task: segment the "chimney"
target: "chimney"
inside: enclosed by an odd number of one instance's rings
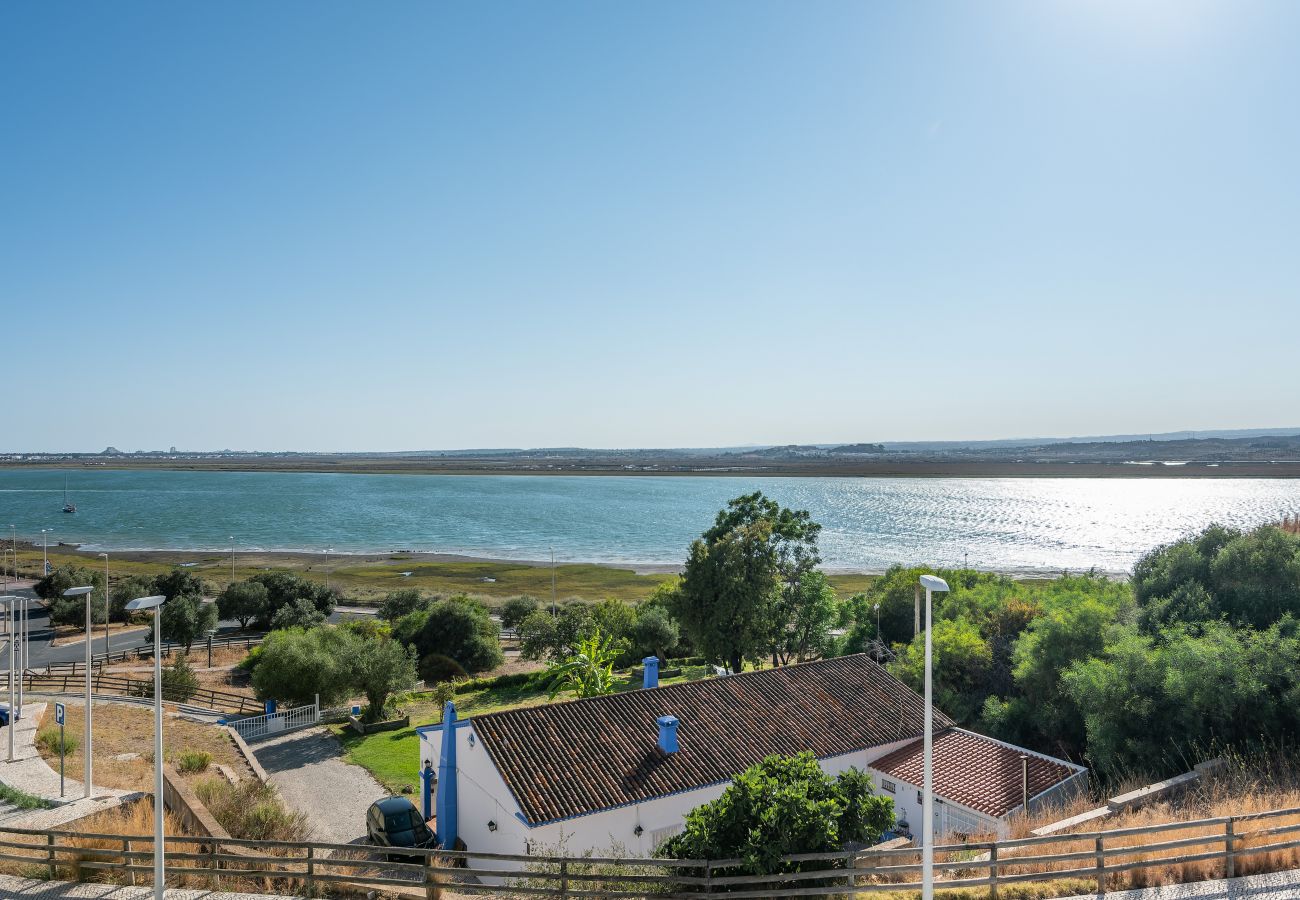
[[[1026,816],[1029,812],[1028,804],[1029,802],[1029,781],[1028,770],[1029,756],[1021,754],[1020,758],[1022,765],[1022,783],[1023,811]]]
[[[679,748],[677,737],[677,731],[680,721],[674,716],[666,715],[657,718],[659,729],[658,746],[664,753],[669,754],[677,752]]]
[[[643,681],[643,689],[650,689],[659,687],[659,660],[657,656],[652,655],[643,659],[644,670]]]

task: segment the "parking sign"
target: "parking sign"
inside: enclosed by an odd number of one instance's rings
[[[65,708],[63,703],[55,703],[55,723],[61,726],[65,724]]]

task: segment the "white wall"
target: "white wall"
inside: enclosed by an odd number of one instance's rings
[[[920,787],[874,769],[869,769],[876,786],[876,794],[894,799],[897,820],[908,822],[915,841],[918,845],[925,843],[929,834],[920,826],[923,821],[921,804],[918,798]],[[948,818],[949,807],[958,811],[961,815],[974,819],[980,823],[985,831],[1005,838],[1009,832],[1009,826],[1007,822],[969,808],[948,799],[941,800],[936,795],[935,812],[935,831],[941,838],[952,831]],[[897,792],[891,793],[884,789],[883,781],[888,781],[895,785]]]

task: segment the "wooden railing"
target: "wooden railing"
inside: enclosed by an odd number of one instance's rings
[[[261,890],[317,896],[333,887],[436,899],[443,890],[479,895],[626,898],[692,898],[722,896],[733,900],[777,896],[805,897],[917,890],[921,884],[918,847],[797,855],[782,858],[800,871],[774,875],[747,875],[738,860],[683,860],[548,856],[418,850],[404,851],[403,861],[386,861],[380,849],[349,844],[271,842],[202,837],[168,837],[165,874],[175,886],[199,886],[214,890],[256,883]],[[985,888],[994,899],[1003,885],[1070,878],[1091,881],[1100,894],[1121,874],[1139,869],[1210,864],[1200,875],[1233,877],[1243,863],[1255,870],[1265,867],[1253,857],[1300,848],[1300,807],[1261,813],[1086,833],[935,847],[936,885],[941,888]],[[0,861],[44,868],[50,878],[83,879],[86,873],[113,872],[131,883],[151,881],[152,837],[0,828]]]
[[[205,707],[212,710],[242,714],[259,714],[264,712],[264,705],[252,697],[206,688],[199,688],[188,696],[176,688],[163,687],[163,701]],[[154,697],[153,679],[136,679],[121,675],[113,675],[91,672],[92,693],[150,699]],[[85,686],[85,669],[79,674],[57,672],[48,674],[30,670],[23,674],[24,691],[46,693],[83,693]]]

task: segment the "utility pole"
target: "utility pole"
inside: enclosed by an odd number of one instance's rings
[[[106,611],[105,634],[105,641],[106,661],[107,655],[111,651],[110,640],[110,630],[111,608],[109,589],[109,556],[107,552],[97,554],[104,559],[105,565],[105,605]]]
[[[550,549],[551,554],[552,572],[552,611],[553,617],[558,617],[557,594],[556,563],[553,545]]]
[[[230,558],[230,571],[231,583],[233,584],[235,580],[235,540],[233,536],[230,536],[231,545]]]

